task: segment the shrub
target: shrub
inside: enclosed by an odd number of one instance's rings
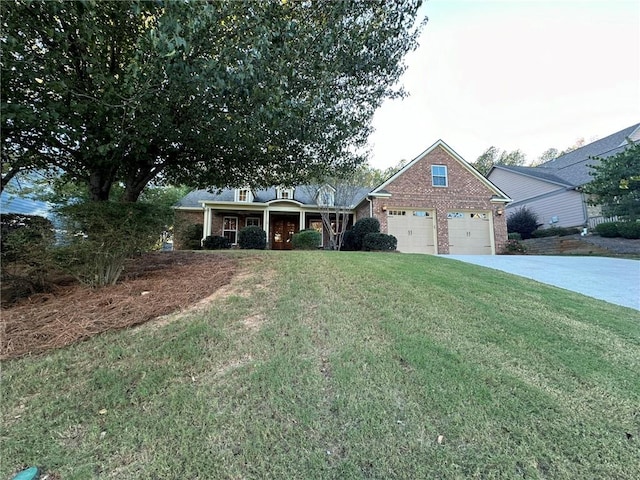
[[[294,249],[307,250],[312,250],[316,249],[321,246],[322,238],[321,233],[313,229],[305,229],[293,235],[292,240],[292,245]]]
[[[531,234],[539,227],[537,216],[535,213],[525,207],[522,207],[510,215],[507,220],[507,229],[509,233],[519,233],[522,239],[526,239],[531,238]]]
[[[93,287],[114,284],[124,268],[125,261],[136,254],[158,248],[160,237],[170,219],[172,212],[170,208],[144,202],[128,203],[104,202],[85,202],[59,208],[59,213],[66,223],[66,232],[65,245],[56,250],[56,258],[60,268],[74,276],[79,282]]]
[[[352,233],[352,230],[346,230],[343,236],[341,248],[342,251],[353,251],[357,250],[354,240],[354,237]]]
[[[526,246],[516,239],[510,239],[506,242],[504,250],[504,254],[524,254],[527,250]]]
[[[4,284],[10,287],[7,292],[3,293],[3,301],[45,290],[46,286],[46,278],[53,265],[51,250],[54,244],[54,227],[50,220],[40,216],[20,214],[3,214],[0,221],[1,235],[0,261],[2,280]],[[14,298],[4,298],[6,296]]]
[[[533,232],[531,236],[534,238],[539,238],[555,236],[566,236],[580,233],[582,229],[575,227],[550,227],[543,229],[538,229]]]
[[[618,230],[621,237],[628,239],[640,239],[640,222],[618,222]]]
[[[597,225],[595,228],[596,233],[603,237],[610,238],[619,237],[620,235],[617,222],[605,222]]]
[[[200,224],[187,224],[178,229],[177,227],[176,239],[180,249],[189,250],[198,250],[202,248],[201,245],[204,225]]]
[[[511,232],[513,233],[508,233],[508,239],[511,240],[522,240],[522,238],[521,234],[516,232]]]
[[[378,219],[374,217],[366,217],[356,222],[351,230],[349,241],[354,250],[362,250],[365,236],[370,233],[380,233],[380,224]]]
[[[395,251],[397,246],[397,239],[395,236],[377,232],[373,232],[365,235],[363,242],[363,249],[367,251]]]
[[[231,244],[229,240],[225,237],[219,236],[208,236],[202,243],[202,247],[208,250],[229,249],[231,248]]]
[[[261,228],[257,226],[248,226],[241,229],[238,234],[238,244],[241,249],[253,249],[264,250],[266,247],[266,232]]]

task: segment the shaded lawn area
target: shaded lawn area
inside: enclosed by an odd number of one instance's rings
[[[215,299],[206,310],[178,317],[171,321],[108,334],[41,356],[4,362],[2,376],[2,479],[26,465],[39,465],[52,476],[67,479],[106,478],[354,478],[637,478],[640,431],[640,313],[496,271],[437,257],[416,255],[293,251],[289,252],[230,252],[241,267],[250,254],[244,273],[237,276],[228,294]]]

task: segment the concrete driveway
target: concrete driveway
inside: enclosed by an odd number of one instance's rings
[[[579,293],[615,304],[640,310],[640,261],[624,259],[601,257],[557,256],[528,256],[490,255],[441,255],[443,257],[462,261],[499,270]]]

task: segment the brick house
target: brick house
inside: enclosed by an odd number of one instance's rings
[[[506,219],[503,214],[505,206],[510,200],[504,193],[478,172],[440,139],[376,189],[358,189],[343,206],[349,210],[349,225],[361,218],[375,216],[380,222],[382,232],[397,236],[399,252],[441,254],[494,254],[502,252],[507,239]],[[267,234],[269,249],[290,249],[291,234],[303,228],[313,228],[322,232],[325,246],[327,235],[322,226],[321,213],[323,203],[337,201],[331,186],[325,185],[314,192],[303,186],[290,189],[277,188],[255,191],[248,189],[228,189],[213,193],[203,190],[193,191],[179,202],[176,208],[177,223],[194,222],[203,224],[203,236],[221,235],[236,243],[238,229],[248,225],[260,226]]]

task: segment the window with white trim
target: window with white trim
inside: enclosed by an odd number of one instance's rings
[[[447,187],[448,185],[447,167],[444,165],[431,165],[432,181],[432,186],[437,187]]]
[[[292,188],[288,188],[278,187],[277,190],[277,199],[293,199],[294,195],[294,189]]]
[[[241,188],[236,190],[236,197],[235,201],[240,202],[252,202],[253,200],[253,195],[251,189],[247,188]]]
[[[226,215],[223,219],[223,223],[222,236],[228,239],[231,244],[236,244],[237,242],[238,221],[238,217],[226,217]]]
[[[245,226],[255,226],[260,227],[260,218],[256,217],[247,217],[245,221]]]

